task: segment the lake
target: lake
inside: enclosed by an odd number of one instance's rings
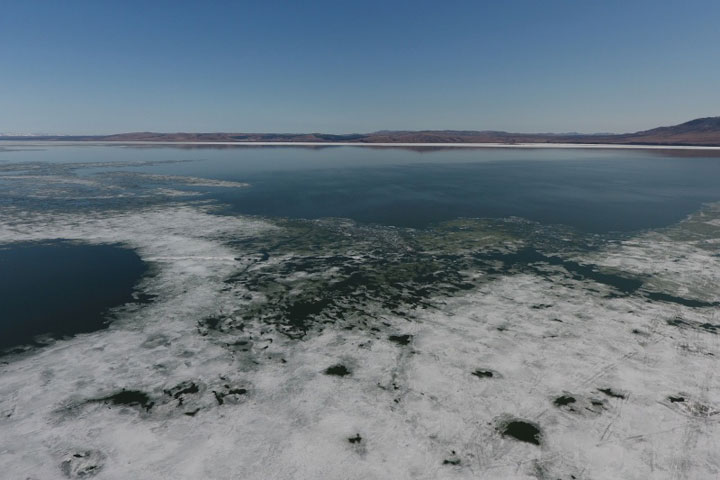
[[[201,188],[202,193],[227,205],[228,211],[272,217],[314,218],[329,217],[349,218],[359,222],[419,228],[459,217],[501,218],[515,216],[547,224],[562,224],[590,232],[629,231],[663,226],[679,221],[704,203],[720,200],[720,158],[716,152],[690,151],[471,148],[425,149],[418,151],[401,148],[335,147],[313,148],[269,147],[189,148],[65,146],[31,151],[9,152],[0,155],[0,164],[6,169],[15,164],[47,165],[49,169],[71,171],[81,178],[90,178],[110,172],[189,176],[250,183],[249,189]]]
[[[18,143],[0,145],[0,346],[9,349],[0,359],[0,449],[19,477],[54,478],[69,471],[120,479],[154,476],[225,478],[228,471],[244,478],[355,478],[586,478],[650,478],[661,472],[689,478],[713,478],[719,469],[714,440],[720,437],[720,380],[716,373],[720,342],[720,155],[703,150],[317,147],[181,147]],[[607,462],[621,451],[624,462]]]

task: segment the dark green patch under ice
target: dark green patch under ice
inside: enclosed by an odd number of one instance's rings
[[[544,226],[521,220],[459,219],[421,230],[361,225],[346,220],[328,219],[323,220],[280,220],[276,222],[281,228],[267,235],[240,240],[232,244],[245,254],[238,258],[245,265],[225,280],[228,290],[237,289],[239,297],[237,310],[207,317],[197,322],[200,333],[241,334],[249,324],[270,325],[288,338],[301,339],[311,331],[320,332],[327,326],[344,329],[361,329],[378,338],[384,337],[399,344],[406,334],[388,329],[387,314],[413,321],[421,310],[440,308],[450,298],[479,288],[486,283],[508,275],[529,274],[593,292],[610,298],[634,296],[652,301],[670,302],[691,307],[706,307],[707,303],[645,288],[646,277],[576,260],[605,246],[617,238],[581,234],[568,228]],[[552,304],[532,305],[536,309],[553,308]]]

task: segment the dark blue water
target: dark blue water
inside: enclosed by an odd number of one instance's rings
[[[107,325],[107,309],[133,301],[133,287],[146,271],[146,266],[133,251],[110,245],[82,245],[58,241],[47,243],[25,243],[0,246],[0,299],[2,306],[0,317],[0,352],[13,346],[36,344],[36,335],[46,335],[56,338],[97,330]]]
[[[270,147],[198,148],[189,149],[165,148],[89,147],[52,147],[44,151],[1,154],[0,158],[38,162],[105,161],[113,165],[78,170],[83,176],[112,171],[127,171],[157,174],[186,175],[251,183],[250,188],[195,188],[228,205],[228,211],[272,217],[316,218],[323,217],[345,217],[361,222],[421,228],[439,222],[460,217],[521,217],[543,223],[567,225],[588,232],[631,231],[665,226],[677,222],[706,203],[720,200],[720,158],[716,152],[562,149],[433,149],[418,151],[396,148],[329,147],[323,148]],[[123,162],[159,162],[135,167],[122,165]]]
[[[230,210],[237,213],[300,218],[343,217],[362,222],[418,228],[458,217],[521,217],[544,223],[568,225],[587,232],[627,231],[659,227],[675,223],[707,202],[720,201],[720,158],[709,153],[661,152],[635,150],[453,149],[423,151],[346,147],[319,149],[272,147],[268,148],[238,148],[226,150],[176,151],[174,157],[190,160],[182,163],[147,166],[130,170],[193,176],[248,182],[253,186],[245,189],[212,189],[210,195],[230,205]],[[156,152],[136,150],[134,154],[146,159],[153,158]],[[165,149],[163,155],[168,156],[173,150]]]
[[[589,165],[571,161],[541,163],[521,160],[505,163],[403,165],[360,169],[356,168],[252,174],[245,177],[253,186],[249,189],[214,192],[214,196],[231,205],[234,211],[261,215],[311,218],[324,217],[347,217],[363,222],[422,228],[434,223],[459,217],[500,217],[517,216],[545,223],[569,225],[590,232],[625,231],[663,226],[680,220],[703,203],[720,199],[720,160],[697,165],[690,171],[662,161],[640,161],[636,159],[626,164],[614,159]]]

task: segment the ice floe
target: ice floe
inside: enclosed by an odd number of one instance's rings
[[[716,478],[720,473],[716,444],[720,434],[720,387],[716,369],[720,353],[718,211],[713,205],[671,228],[619,238],[591,238],[514,219],[498,221],[465,220],[423,231],[364,226],[341,220],[306,221],[270,220],[217,214],[217,204],[149,193],[154,201],[80,209],[45,209],[23,204],[0,207],[0,243],[55,239],[120,244],[133,248],[152,269],[137,287],[154,301],[118,307],[111,328],[59,341],[40,349],[0,358],[0,454],[6,478],[244,478],[248,479],[341,478]],[[46,192],[59,182],[53,177],[32,187]]]

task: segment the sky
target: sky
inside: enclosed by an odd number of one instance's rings
[[[0,0],[0,133],[100,134],[134,131],[316,132],[337,133],[431,129],[500,130],[519,132],[628,132],[678,123],[699,117],[720,115],[720,3],[716,0],[651,0],[363,1],[265,1]]]

